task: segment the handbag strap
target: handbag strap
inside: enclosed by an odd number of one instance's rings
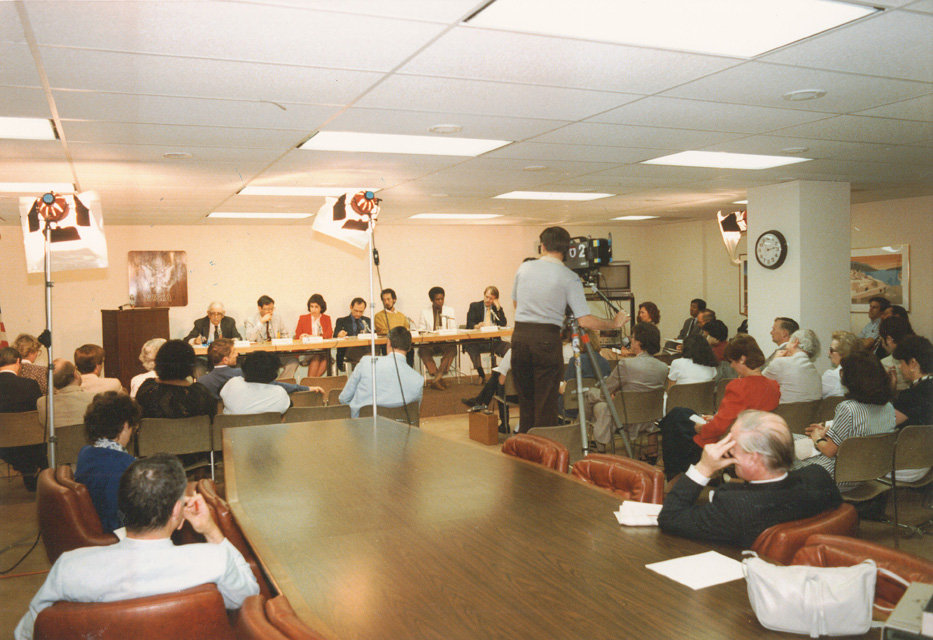
[[[910,587],[911,583],[895,573],[882,567],[877,567],[877,572],[901,584],[906,588]],[[875,603],[873,606],[880,611],[893,612],[894,607],[884,607]]]

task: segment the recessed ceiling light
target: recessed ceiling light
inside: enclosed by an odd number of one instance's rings
[[[454,220],[480,220],[496,218],[502,216],[499,214],[479,214],[457,213],[421,213],[409,217],[413,219]]]
[[[636,221],[659,218],[659,216],[643,215],[630,215],[628,216],[622,216],[613,218],[613,220],[628,221]]]
[[[789,147],[781,150],[780,153],[785,154],[798,154],[807,152],[810,149],[807,147]]]
[[[312,217],[314,213],[292,213],[270,212],[257,212],[253,213],[241,212],[211,212],[208,217],[213,218],[242,219],[302,219]]]
[[[54,183],[44,182],[42,183],[0,183],[0,192],[11,193],[36,194],[36,197],[49,192],[64,193],[72,193],[75,191],[73,183]]]
[[[30,118],[0,117],[0,138],[9,139],[42,140],[56,140],[54,127],[51,120],[42,118]]]
[[[370,189],[351,187],[312,187],[258,186],[247,186],[239,191],[237,195],[250,196],[284,196],[307,197],[338,197],[346,193],[356,193],[362,190],[367,190],[376,191],[376,189]]]
[[[732,204],[747,204],[748,202],[748,200],[746,199],[744,200],[740,200],[732,202]]]
[[[714,168],[760,170],[802,162],[810,160],[809,158],[790,158],[779,156],[775,156],[719,152],[687,151],[642,162],[642,164],[682,166]]]
[[[538,172],[546,170],[548,167],[544,165],[530,165],[523,168],[523,171],[532,172]]]
[[[467,156],[477,156],[508,144],[512,141],[482,139],[403,135],[321,131],[300,146],[298,149],[357,152],[427,155]]]
[[[557,192],[514,191],[495,196],[495,198],[500,199],[537,200],[572,201],[589,201],[608,197],[612,197],[616,194],[604,193]]]
[[[784,100],[793,101],[803,101],[816,99],[824,97],[826,95],[826,91],[818,89],[809,89],[805,90],[799,90],[786,93],[782,96]]]
[[[453,124],[438,124],[440,125],[435,125],[429,128],[429,131],[433,133],[442,134],[458,133],[462,130],[461,126]]]
[[[167,152],[163,153],[163,157],[167,159],[190,159],[194,157],[194,154],[187,152]]]
[[[769,0],[653,0],[649,2],[620,2],[616,0],[495,0],[469,19],[470,26],[643,46],[732,56],[753,57],[871,14],[879,9],[826,0],[783,0],[779,4]]]

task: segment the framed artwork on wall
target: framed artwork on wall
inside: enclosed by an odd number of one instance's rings
[[[870,297],[880,296],[886,298],[894,305],[900,305],[910,312],[909,295],[909,245],[901,245],[872,248],[851,249],[850,270],[851,312],[868,312]]]
[[[746,314],[748,297],[748,259],[747,254],[739,254],[739,302],[738,309],[740,314]]]
[[[185,251],[130,251],[128,255],[129,287],[129,295],[132,305],[140,307],[170,307],[187,305],[187,260]]]

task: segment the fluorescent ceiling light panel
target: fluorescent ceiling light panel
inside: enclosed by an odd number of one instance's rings
[[[628,216],[624,216],[613,218],[613,220],[628,221],[638,221],[643,220],[654,219],[659,218],[659,216],[645,215],[630,215]]]
[[[760,170],[803,162],[811,160],[808,158],[791,158],[783,156],[776,156],[732,153],[722,152],[688,151],[641,162],[643,164],[733,169]]]
[[[348,187],[296,187],[254,186],[246,186],[237,195],[252,196],[287,196],[310,197],[326,197],[328,196],[337,197],[346,193],[355,193],[368,190],[376,192],[376,189],[371,189]]]
[[[421,213],[409,217],[413,219],[452,220],[483,220],[501,217],[501,214],[479,214],[457,213]]]
[[[305,150],[315,150],[423,155],[460,156],[478,156],[511,143],[512,141],[448,137],[449,136],[424,136],[346,132],[320,131],[298,148]]]
[[[735,201],[731,204],[747,204],[748,202],[747,198],[746,200],[741,200]]]
[[[513,191],[495,196],[496,199],[538,200],[571,201],[589,201],[608,197],[612,197],[616,194],[604,193],[593,193],[589,192],[585,193],[575,192],[543,192],[521,191]]]
[[[314,213],[292,213],[260,212],[252,213],[244,212],[211,212],[208,217],[213,218],[242,219],[302,219],[312,217]]]
[[[25,183],[4,183],[0,182],[0,192],[11,193],[34,194],[38,197],[51,191],[58,193],[73,193],[75,189],[73,184],[69,183],[53,183],[47,182]]]
[[[468,21],[471,26],[643,46],[740,57],[752,57],[874,13],[878,9],[829,0],[706,0],[653,0],[647,1],[623,0],[496,0]]]
[[[48,140],[56,140],[55,136],[54,129],[50,120],[41,118],[28,118],[0,117],[0,138],[9,139]]]

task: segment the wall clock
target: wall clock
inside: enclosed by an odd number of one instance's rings
[[[755,246],[755,253],[757,260],[761,266],[770,269],[776,269],[780,267],[786,259],[787,253],[787,243],[783,234],[776,230],[770,230],[761,234],[757,240]]]

